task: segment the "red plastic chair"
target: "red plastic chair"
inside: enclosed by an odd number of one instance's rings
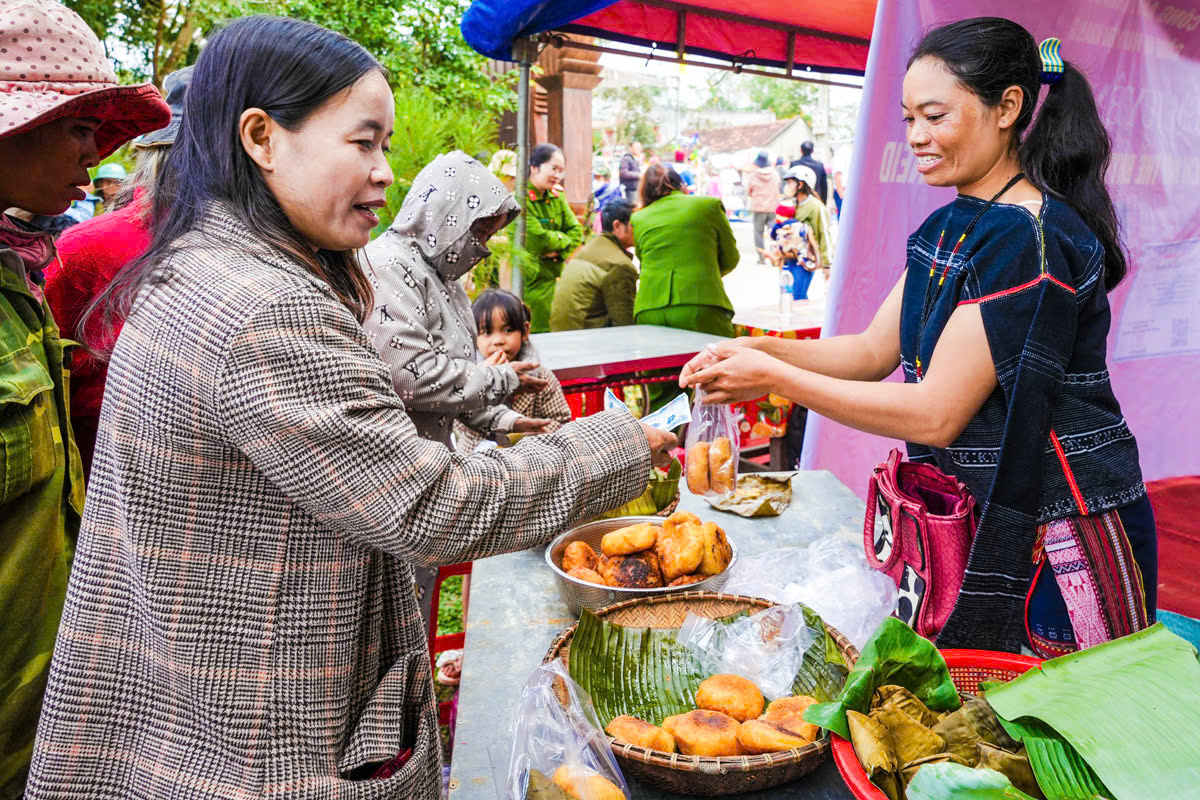
[[[444,580],[452,576],[469,576],[472,571],[472,562],[465,562],[439,568],[432,595],[432,610],[428,635],[431,668],[436,674],[436,659],[440,653],[450,650],[463,648],[465,643],[465,633],[450,634],[441,636],[437,635],[438,615],[437,611],[439,603],[441,586]],[[439,724],[445,725],[449,724],[451,701],[439,702]],[[463,620],[465,625],[468,603],[468,591],[463,591]]]

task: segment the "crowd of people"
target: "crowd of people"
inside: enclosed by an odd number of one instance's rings
[[[387,159],[396,106],[383,67],[350,38],[293,18],[243,16],[208,36],[194,66],[168,76],[164,88],[120,85],[99,41],[79,16],[53,0],[15,0],[0,7],[0,208],[0,329],[0,606],[0,797],[37,799],[277,796],[437,798],[440,794],[440,746],[426,635],[431,569],[534,546],[644,494],[652,465],[667,466],[678,439],[614,410],[573,421],[555,377],[540,364],[530,334],[556,326],[659,324],[732,337],[732,308],[721,281],[740,261],[727,213],[682,159],[619,165],[621,195],[609,191],[591,240],[562,195],[563,153],[551,144],[532,150],[526,196],[512,196],[516,163],[500,154],[489,165],[459,150],[438,156],[415,177],[393,222],[372,241],[393,175]],[[1056,653],[1074,646],[1066,602],[1050,575],[1029,567],[1040,523],[1063,522],[1081,533],[1098,517],[1124,572],[1102,577],[1129,591],[1094,607],[1129,609],[1134,630],[1154,617],[1155,530],[1136,454],[1105,373],[1106,293],[1125,273],[1114,213],[1097,168],[1109,152],[1086,80],[1068,64],[1031,131],[1041,63],[1031,36],[1009,20],[968,20],[931,31],[914,54],[904,86],[910,140],[929,182],[960,191],[917,232],[908,267],[866,333],[815,342],[739,339],[706,350],[684,369],[680,386],[703,386],[713,402],[753,399],[773,391],[850,426],[909,440],[912,456],[961,476],[984,508],[961,598],[938,643]],[[810,274],[829,265],[824,166],[772,164],[763,156],[761,243],[779,242],[779,267]],[[525,215],[531,276],[524,299],[494,287],[470,300],[462,280],[520,213]],[[134,173],[89,172],[137,136]],[[1049,112],[1093,134],[1061,143],[1043,122]],[[940,230],[961,231],[971,254],[944,253]],[[103,213],[54,228],[74,204],[97,204]],[[929,254],[951,287],[930,297]],[[962,452],[983,450],[999,459],[962,469]],[[1100,426],[1110,434],[1098,445],[1080,446]],[[1079,169],[1064,184],[1055,162]],[[905,385],[881,381],[903,366]]]

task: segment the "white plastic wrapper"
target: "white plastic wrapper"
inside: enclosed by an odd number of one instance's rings
[[[698,385],[694,391],[691,421],[686,434],[685,473],[689,489],[693,494],[715,497],[727,495],[736,489],[737,483],[740,435],[737,423],[737,416],[730,405],[708,405],[703,403],[704,391]]]
[[[825,622],[838,630],[861,649],[877,627],[895,608],[897,588],[888,576],[869,567],[860,547],[832,537],[825,537],[804,548],[782,548],[738,559],[722,592],[760,597],[782,604],[802,603],[817,612]]]
[[[778,605],[726,624],[689,613],[677,635],[677,641],[689,649],[700,663],[703,672],[710,674],[736,674],[754,683],[769,701],[792,695],[792,686],[806,651],[819,635],[806,625],[802,611],[797,605]]]
[[[629,798],[629,789],[617,764],[588,694],[575,683],[559,659],[534,670],[523,689],[510,726],[508,740],[496,743],[489,751],[498,800],[526,800],[534,770],[552,782],[561,768],[572,776],[570,794],[582,800],[605,800],[612,796],[612,789],[596,785],[595,778],[603,779]]]

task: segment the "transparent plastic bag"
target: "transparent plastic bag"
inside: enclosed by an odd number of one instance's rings
[[[837,629],[860,649],[877,627],[895,608],[897,589],[888,576],[869,568],[861,548],[829,535],[802,548],[781,548],[738,559],[722,592],[760,597],[782,604],[803,603],[818,613],[826,623]]]
[[[489,751],[498,800],[529,800],[567,797],[576,800],[618,800],[630,797],[628,787],[616,762],[589,696],[570,676],[561,661],[556,659],[534,671],[523,688],[509,730],[509,741],[497,743]]]
[[[689,613],[677,635],[677,642],[689,649],[699,662],[704,674],[736,674],[754,683],[769,701],[791,695],[794,681],[806,651],[818,638],[819,634],[807,626],[799,605],[776,605],[726,624]]]
[[[739,444],[739,434],[736,415],[730,405],[707,405],[703,403],[704,390],[697,386],[693,400],[691,420],[685,440],[686,447],[685,466],[688,487],[694,495],[725,496],[736,489],[738,470]]]

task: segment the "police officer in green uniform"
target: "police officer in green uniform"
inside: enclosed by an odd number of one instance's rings
[[[536,264],[537,272],[526,284],[524,298],[532,313],[531,332],[536,333],[550,331],[550,313],[557,280],[566,261],[583,240],[583,229],[561,192],[565,161],[562,151],[554,144],[544,143],[532,149],[530,156],[529,191],[524,203],[526,214],[526,236],[525,249]]]

